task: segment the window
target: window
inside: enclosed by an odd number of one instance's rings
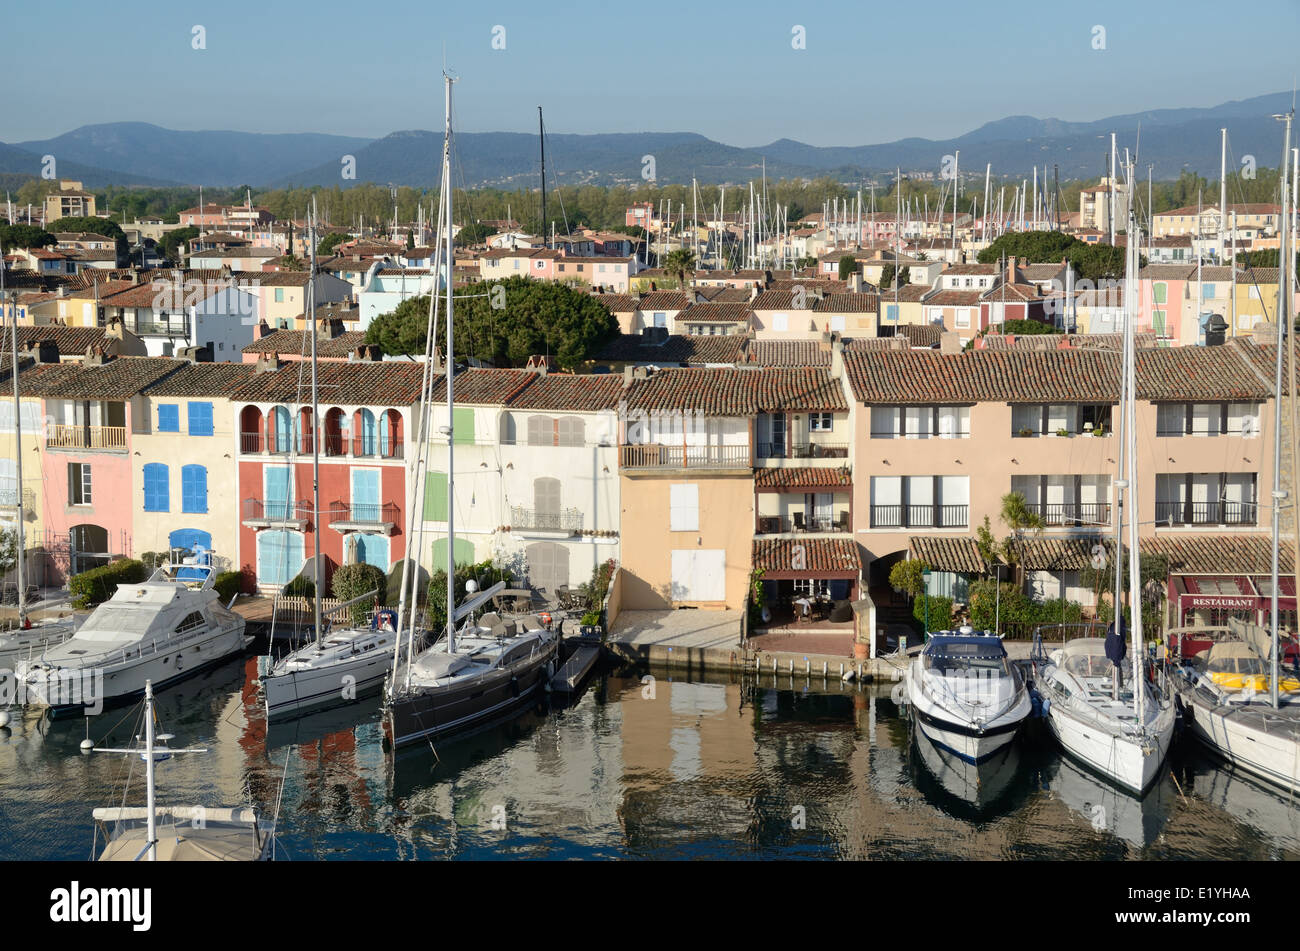
[[[274,299],[276,303],[283,303],[285,299],[284,294],[284,288],[277,287],[275,288]]]
[[[675,484],[670,486],[670,531],[699,531],[698,484]]]
[[[91,468],[90,464],[68,463],[69,505],[92,505],[91,480]]]
[[[447,474],[435,471],[428,471],[425,478],[424,509],[424,520],[446,522],[448,509],[448,495]],[[443,564],[445,562],[435,562],[435,564]]]
[[[899,304],[888,304],[886,308],[886,319],[889,321],[898,321],[898,316]]]
[[[773,318],[773,330],[779,332],[784,332],[788,331],[788,315],[784,314],[776,314]]]
[[[29,434],[37,432],[41,425],[40,405],[32,402],[21,402],[21,425],[23,432]],[[13,406],[11,402],[0,402],[0,432],[9,433],[14,432],[14,417]]]
[[[1167,299],[1167,284],[1163,282],[1157,282],[1153,284],[1153,298],[1155,303],[1166,303]]]
[[[304,536],[298,532],[282,530],[261,531],[257,535],[257,575],[259,583],[284,585],[300,572],[304,564]]]
[[[144,510],[154,512],[164,512],[169,511],[169,476],[167,464],[151,463],[143,466]]]
[[[667,327],[666,318],[666,312],[655,312],[653,315],[653,327]]]
[[[817,432],[829,432],[833,430],[833,415],[828,412],[824,413],[810,413],[809,418],[809,425],[810,431]]]
[[[1216,285],[1212,283],[1203,284],[1203,291],[1202,296],[1208,298],[1212,298],[1216,296]]]
[[[528,417],[528,446],[551,446],[555,444],[555,422],[553,417],[535,415]]]
[[[576,417],[561,417],[558,422],[558,446],[580,447],[585,444],[585,423],[583,419]]]
[[[182,467],[182,512],[189,513],[207,513],[207,476],[206,467],[199,465],[187,465]]]
[[[158,409],[158,432],[179,432],[179,406],[175,404],[159,404]]]
[[[540,518],[546,517],[554,520],[554,524],[558,525],[558,518],[561,512],[561,484],[559,479],[548,477],[534,478],[534,507],[536,516]]]
[[[205,626],[204,618],[200,612],[191,612],[183,618],[176,628],[176,632],[181,634],[196,630]]]
[[[957,308],[955,316],[955,327],[965,329],[970,328],[970,308]]]
[[[189,402],[188,407],[188,431],[191,436],[213,436],[213,408],[211,402]]]
[[[845,329],[845,317],[842,315],[833,315],[830,320],[830,330],[838,332],[843,332]]]
[[[475,410],[470,407],[461,408],[454,408],[453,420],[453,437],[456,445],[474,445],[476,441],[475,420]]]

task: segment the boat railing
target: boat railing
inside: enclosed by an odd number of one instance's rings
[[[191,564],[176,564],[170,561],[156,567],[153,573],[148,580],[149,583],[180,583],[192,586],[192,583],[178,576],[181,571],[198,572],[203,575],[199,588],[204,591],[208,590],[214,587],[217,572],[216,567],[210,564],[197,563]]]

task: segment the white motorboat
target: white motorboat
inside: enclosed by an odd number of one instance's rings
[[[1172,742],[1176,711],[1171,700],[1159,697],[1146,680],[1141,683],[1141,696],[1136,696],[1131,679],[1117,692],[1114,687],[1114,666],[1105,653],[1105,642],[1103,638],[1085,637],[1068,640],[1064,646],[1036,659],[1036,687],[1043,702],[1043,713],[1049,728],[1067,755],[1133,794],[1143,794],[1157,778]]]
[[[31,661],[37,659],[47,649],[61,644],[73,635],[84,618],[73,615],[69,617],[37,621],[27,626],[20,626],[0,633],[0,671],[12,671],[20,661]]]
[[[148,681],[160,688],[211,666],[243,650],[253,639],[245,635],[245,620],[223,604],[214,588],[215,570],[212,566],[174,566],[170,563],[157,568],[146,582],[122,585],[85,620],[73,636],[60,645],[45,650],[38,659],[20,662],[15,670],[20,701],[49,708],[53,716],[73,713],[141,695]],[[200,573],[202,581],[177,580],[176,572],[183,569],[187,574]]]
[[[1001,638],[989,632],[977,632],[965,626],[956,632],[935,632],[907,670],[907,699],[920,731],[939,748],[967,763],[979,764],[1010,743],[1033,707],[1022,675],[1009,663]]]
[[[171,735],[156,733],[152,684],[146,680],[144,691],[144,737],[141,746],[124,749],[101,748],[93,751],[138,756],[146,763],[146,805],[142,807],[115,806],[94,809],[96,845],[102,830],[105,845],[98,857],[99,861],[241,861],[266,860],[272,857],[274,840],[273,829],[263,826],[254,809],[201,806],[161,806],[156,803],[155,782],[156,765],[178,754],[203,753],[205,749],[171,749],[166,745]]]

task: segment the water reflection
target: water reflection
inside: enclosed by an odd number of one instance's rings
[[[1062,759],[1049,739],[1030,728],[1002,758],[974,772],[921,745],[885,685],[866,689],[819,677],[747,675],[686,682],[665,671],[619,670],[597,679],[566,707],[546,701],[471,736],[403,749],[396,758],[383,749],[377,700],[274,725],[269,731],[252,680],[257,659],[250,655],[159,693],[159,717],[178,745],[207,746],[210,754],[169,760],[158,771],[162,802],[250,803],[270,817],[279,803],[279,838],[293,858],[845,858],[1287,858],[1300,856],[1300,818],[1287,798],[1211,763],[1186,737],[1176,744],[1170,772],[1143,800],[1132,799]],[[87,726],[81,718],[51,722],[27,713],[0,732],[0,858],[86,858],[91,844],[91,808],[121,801],[123,782],[131,780],[131,803],[142,795],[138,759],[80,754]],[[120,708],[90,719],[90,735],[102,745],[125,745],[137,727],[134,708]]]

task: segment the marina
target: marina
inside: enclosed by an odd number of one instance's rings
[[[349,709],[351,723],[336,710],[267,728],[264,709],[248,685],[257,657],[248,655],[159,693],[157,713],[179,746],[202,746],[210,752],[158,764],[159,786],[172,802],[242,804],[275,821],[279,860],[553,858],[1081,859],[1300,859],[1300,812],[1288,797],[1210,758],[1193,742],[1176,742],[1163,777],[1139,800],[1073,765],[1033,720],[977,794],[934,769],[889,685],[863,686],[799,675],[682,678],[672,669],[624,667],[599,671],[571,702],[533,705],[511,720],[454,740],[405,748],[396,758],[384,753],[379,705],[374,699]],[[83,722],[28,716],[0,731],[0,814],[9,832],[0,843],[0,859],[85,859],[94,836],[88,803],[116,802],[124,758],[82,754]],[[129,745],[122,711],[108,711],[90,720],[90,735],[101,745]]]

